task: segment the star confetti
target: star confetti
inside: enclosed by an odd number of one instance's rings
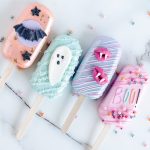
[[[30,60],[30,56],[33,55],[27,51],[25,51],[22,55],[24,62],[26,60]]]
[[[33,16],[39,16],[39,13],[42,11],[36,7],[35,8],[31,10]]]

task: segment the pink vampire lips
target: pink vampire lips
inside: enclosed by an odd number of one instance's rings
[[[103,85],[108,82],[108,78],[106,74],[104,73],[103,69],[97,66],[96,66],[93,71],[93,77],[95,80],[99,85]]]
[[[107,48],[99,47],[100,48],[96,48],[94,52],[94,54],[98,61],[105,61],[110,58],[110,54],[111,55]]]

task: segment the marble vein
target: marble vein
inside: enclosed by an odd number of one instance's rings
[[[30,109],[31,108],[28,103],[24,100],[24,98],[20,95],[7,83],[4,84],[7,86],[8,90],[9,89],[22,101],[24,105]],[[71,135],[67,133],[66,132],[66,136],[67,136],[72,140],[78,144],[82,146],[88,146],[88,144],[87,143],[83,143],[76,139]],[[55,124],[46,118],[45,117],[41,117],[37,112],[36,115],[42,119],[56,128],[56,129],[61,130],[60,127]]]

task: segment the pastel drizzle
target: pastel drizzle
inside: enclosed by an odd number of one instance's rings
[[[101,36],[94,43],[88,51],[83,60],[76,73],[72,83],[73,91],[74,93],[79,95],[83,95],[90,98],[91,99],[96,99],[100,97],[101,96],[108,85],[113,76],[118,64],[120,58],[121,50],[120,52],[120,47],[117,41],[109,37],[103,36]],[[105,84],[101,86],[97,84],[95,80],[93,78],[92,73],[95,66],[102,68],[107,75],[108,77],[108,82]],[[107,48],[110,53],[110,58],[104,61],[98,61],[94,54],[94,50],[99,47],[106,48]]]

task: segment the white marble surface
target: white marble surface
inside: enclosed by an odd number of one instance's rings
[[[27,106],[32,104],[36,95],[31,89],[29,81],[33,71],[35,70],[36,63],[30,68],[22,71],[15,69],[12,75],[5,86],[0,91],[0,150],[48,150],[52,149],[53,150],[84,150],[87,144],[92,144],[100,132],[101,127],[103,126],[97,115],[97,101],[92,101],[87,99],[83,105],[73,125],[67,135],[62,134],[59,129],[62,125],[68,111],[70,110],[76,99],[71,93],[71,88],[69,84],[61,96],[51,101],[46,98],[39,111],[44,112],[46,120],[37,116],[35,118],[25,137],[21,141],[17,141],[15,137],[16,132],[20,123],[29,109]],[[82,46],[85,51],[94,39],[100,34],[114,37],[119,41],[122,46],[123,54],[119,66],[119,68],[127,64],[136,64],[136,56],[140,55],[144,52],[146,43],[150,38],[150,17],[147,13],[150,9],[150,0],[81,0],[39,0],[39,2],[43,3],[54,13],[55,19],[54,25],[53,25],[51,37],[59,34],[66,33],[69,29],[73,30],[73,36],[79,38]],[[137,118],[134,120],[123,130],[112,128],[99,149],[107,150],[111,149],[120,150],[131,150],[135,149],[137,150],[150,149],[150,147],[144,147],[143,142],[150,146],[150,123],[147,119],[148,115],[150,115],[150,104],[149,95],[150,85],[141,99],[141,106],[140,104]],[[10,19],[11,16],[17,16],[26,5],[33,1],[31,0],[7,0],[1,1],[0,10],[0,37],[6,36],[9,28],[13,23],[14,20]],[[8,61],[0,53],[0,75],[4,70],[4,68],[8,65]],[[146,68],[150,74],[149,62],[147,62]],[[3,42],[0,42],[0,48],[2,49]],[[136,136],[130,137],[132,132]],[[116,130],[117,134],[113,131]]]

